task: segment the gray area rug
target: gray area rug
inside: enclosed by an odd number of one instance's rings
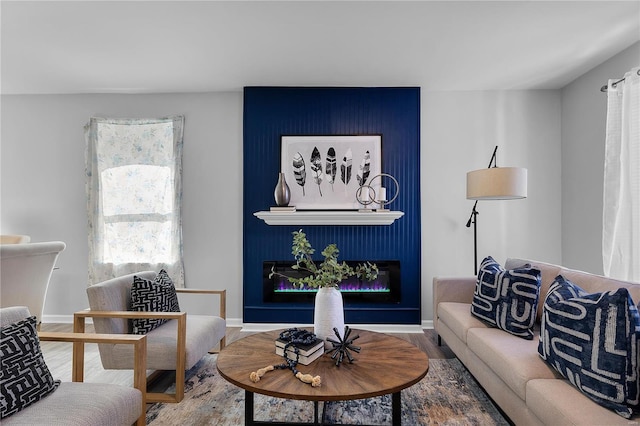
[[[428,375],[414,386],[402,391],[402,425],[509,425],[494,405],[463,366],[457,359],[431,359]],[[146,419],[148,425],[244,425],[244,390],[229,383],[218,374],[216,367],[216,355],[208,355],[188,372],[184,400],[178,404],[167,404],[157,403],[148,408]],[[325,407],[325,422],[339,424],[368,424],[391,425],[391,395],[386,396],[359,400],[327,403]],[[255,421],[275,421],[300,423],[313,422],[313,402],[288,400],[255,394]],[[324,406],[320,403],[320,414]]]

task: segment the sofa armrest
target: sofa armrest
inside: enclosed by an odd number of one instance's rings
[[[216,290],[196,289],[176,288],[176,293],[183,294],[210,294],[219,296],[219,316],[226,320],[226,290]],[[220,344],[220,351],[224,348],[226,344],[226,336],[221,339]],[[216,351],[210,351],[210,353],[216,353]]]
[[[98,334],[94,333],[45,332],[39,332],[38,334],[40,341],[64,342],[73,343],[72,378],[73,382],[82,382],[84,378],[84,343],[93,343],[132,344],[134,348],[134,368],[133,377],[134,381],[133,386],[141,392],[142,396],[142,411],[137,421],[137,425],[146,425],[146,373],[147,351],[147,335]]]
[[[437,307],[440,302],[449,302],[470,303],[472,302],[476,284],[476,277],[433,277],[433,304],[434,322],[438,318]]]

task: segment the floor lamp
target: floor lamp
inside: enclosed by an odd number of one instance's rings
[[[467,173],[467,199],[476,200],[466,226],[469,227],[473,224],[474,232],[474,275],[478,273],[477,256],[477,215],[479,214],[476,208],[479,200],[505,200],[527,198],[527,168],[505,167],[497,167],[497,161],[496,157],[498,146],[496,146],[491,157],[488,167],[484,169],[475,170]]]

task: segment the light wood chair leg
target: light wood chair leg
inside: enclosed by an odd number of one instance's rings
[[[72,352],[72,382],[84,382],[84,342],[74,342]],[[85,318],[74,315],[73,326],[73,333],[85,333]]]

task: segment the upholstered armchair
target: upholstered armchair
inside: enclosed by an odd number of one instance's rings
[[[136,424],[140,426],[145,425],[146,405],[145,397],[146,387],[146,335],[109,335],[44,332],[36,333],[35,324],[26,306],[0,308],[0,321],[2,328],[2,367],[3,417],[0,422],[3,426],[16,425],[82,425],[103,426]],[[81,380],[56,384],[55,377],[46,366],[40,347],[39,341],[127,344],[131,347],[134,360],[133,387],[99,383],[85,383]],[[78,355],[78,364],[72,365],[73,372],[82,366],[84,353]]]
[[[140,318],[169,320],[163,324],[147,333],[147,369],[157,371],[148,378],[149,383],[161,372],[175,370],[176,381],[175,394],[157,393],[147,392],[147,402],[180,402],[184,395],[185,371],[191,368],[205,355],[219,345],[220,349],[225,346],[226,322],[226,290],[175,289],[178,294],[218,295],[219,299],[218,315],[194,315],[183,312],[131,312],[131,288],[135,276],[148,280],[154,280],[157,274],[153,271],[145,271],[116,278],[87,287],[87,292],[90,309],[74,313],[74,332],[85,332],[85,318],[92,317],[96,332],[105,334],[120,333],[132,333],[132,328],[129,320]],[[99,351],[102,364],[105,369],[129,369],[133,367],[130,347],[110,344],[99,344]],[[82,351],[82,344],[77,344],[76,351]]]
[[[45,242],[14,244],[0,244],[0,290],[1,296],[0,307],[17,306],[27,306],[30,312],[37,317],[38,324],[41,323],[46,296],[51,276],[58,256],[66,247],[65,242],[54,241]]]
[[[3,234],[5,235],[0,235],[0,244],[20,244],[29,243],[30,241],[30,236],[26,235],[10,234]]]

